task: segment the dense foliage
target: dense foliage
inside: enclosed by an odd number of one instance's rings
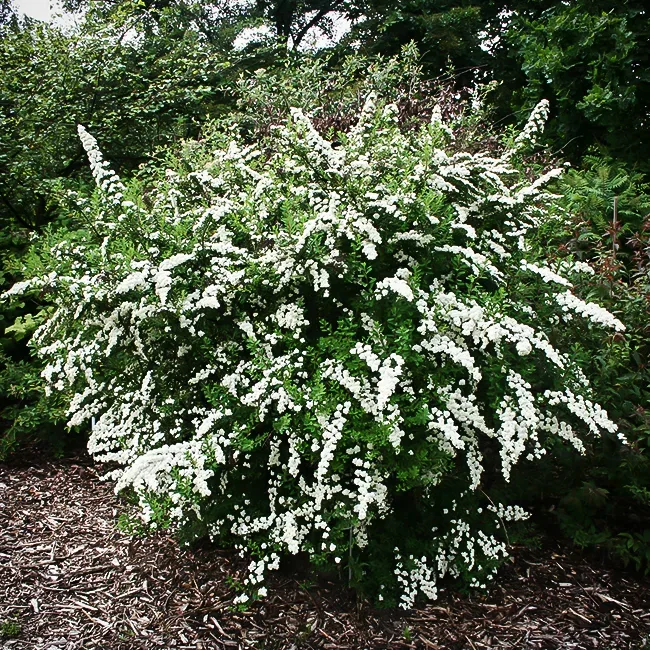
[[[223,51],[189,28],[192,15],[171,7],[159,17],[154,30],[147,21],[147,15],[127,14],[102,21],[96,9],[91,9],[79,27],[74,30],[30,21],[8,24],[0,40],[0,66],[3,72],[0,82],[0,177],[0,257],[5,287],[20,276],[21,258],[28,246],[29,234],[54,221],[65,228],[65,218],[59,207],[59,195],[67,189],[90,183],[85,155],[76,133],[77,123],[87,124],[103,141],[108,152],[125,172],[149,160],[159,149],[184,137],[198,134],[204,116],[223,113],[228,102],[220,88],[229,65]],[[2,308],[0,319],[3,368],[0,373],[3,398],[0,404],[1,439],[0,459],[21,444],[36,440],[58,450],[65,447],[59,404],[45,398],[37,377],[42,369],[28,356],[24,344],[44,313],[42,299]],[[140,38],[126,38],[128,31],[142,30]]]
[[[565,178],[562,189],[564,202],[572,217],[565,228],[548,238],[549,247],[560,247],[593,266],[595,274],[582,279],[581,293],[618,312],[628,329],[615,350],[610,347],[592,351],[590,361],[597,391],[631,444],[622,448],[606,437],[600,440],[593,453],[577,465],[570,464],[571,487],[562,496],[558,512],[563,529],[580,545],[601,544],[624,562],[650,572],[650,381],[650,190],[638,173],[632,172],[622,163],[591,156],[585,160],[584,169],[571,171]]]
[[[246,143],[234,132],[215,136],[217,149],[188,141],[181,160],[142,185],[125,186],[104,160],[92,135],[78,127],[101,193],[92,197],[70,196],[88,226],[71,234],[58,229],[47,234],[28,258],[28,278],[7,293],[49,292],[58,308],[33,336],[32,344],[48,362],[43,374],[52,388],[69,394],[69,425],[93,422],[89,449],[98,459],[117,463],[118,488],[132,487],[138,495],[145,520],[229,540],[255,557],[247,583],[253,592],[285,553],[307,552],[315,564],[340,563],[380,597],[411,607],[418,592],[435,598],[437,578],[451,573],[479,586],[507,553],[496,532],[500,521],[524,517],[519,507],[493,502],[486,490],[493,482],[508,481],[518,462],[532,463],[559,440],[584,452],[584,436],[616,431],[616,426],[594,401],[589,382],[575,360],[594,328],[626,329],[612,314],[572,293],[570,276],[592,270],[580,262],[565,268],[563,275],[547,266],[530,243],[537,229],[551,218],[545,184],[562,172],[555,168],[531,182],[514,164],[520,150],[534,143],[547,115],[547,104],[542,101],[512,145],[497,156],[453,150],[453,134],[435,109],[428,125],[405,132],[399,128],[396,105],[375,106],[371,97],[351,131],[337,134],[337,147],[322,138],[299,108],[263,140]],[[582,322],[567,334],[563,324],[576,318]]]
[[[90,435],[93,452],[120,461],[119,484],[136,490],[156,525],[181,524],[188,537],[209,533],[248,549],[258,561],[289,547],[278,530],[294,512],[296,544],[322,566],[339,557],[350,580],[392,603],[390,592],[409,604],[416,589],[432,592],[436,576],[447,571],[480,583],[504,554],[502,522],[489,510],[521,503],[583,546],[599,545],[638,569],[650,570],[650,448],[648,343],[650,315],[650,193],[647,186],[648,24],[643,2],[442,2],[438,0],[301,1],[65,0],[64,7],[85,12],[78,24],[61,27],[18,18],[7,1],[0,4],[0,230],[3,291],[28,276],[41,279],[0,304],[0,460],[36,439],[43,450],[66,451],[68,419],[83,438]],[[529,415],[542,408],[544,392],[570,390],[609,412],[600,433],[565,412],[575,432],[540,433],[549,422]],[[456,392],[474,402],[486,428],[473,429],[451,408]],[[506,443],[505,413],[522,408],[529,392],[528,425]],[[268,405],[247,403],[242,391],[274,377],[284,383],[269,389]],[[572,162],[573,168],[555,178],[553,155],[529,147],[535,139]],[[166,443],[170,471],[139,472]],[[231,409],[219,433],[197,430],[218,408]],[[369,91],[388,98],[395,108],[368,109],[356,124]],[[470,555],[480,530],[495,544],[481,562]],[[328,427],[342,436],[331,459],[322,462]],[[610,325],[607,337],[556,302]],[[306,505],[322,484],[325,496],[322,521]],[[96,175],[105,187],[94,195],[78,123]],[[216,501],[195,492],[192,481],[202,473]],[[478,332],[487,322],[496,338],[483,347]],[[108,176],[93,137],[119,174]],[[520,138],[518,128],[535,105],[539,111]],[[450,541],[466,522],[470,527],[458,549]],[[224,464],[205,446],[209,438],[224,451]],[[25,345],[40,326],[33,348],[46,348],[39,359]],[[440,301],[453,294],[458,303],[446,314]],[[63,347],[47,350],[46,338],[60,335]],[[220,281],[222,293],[192,298]],[[331,214],[312,232],[304,229],[320,214]],[[132,399],[142,401],[137,410],[114,412]],[[522,242],[507,237],[522,219]],[[452,501],[467,517],[451,522]],[[208,253],[219,231],[221,251]],[[318,40],[331,46],[327,52],[314,52]],[[342,23],[350,32],[333,44]],[[88,359],[79,347],[92,339]],[[614,422],[630,444],[621,444]],[[236,378],[228,393],[225,375]]]
[[[557,146],[577,160],[594,144],[607,147],[610,154],[629,162],[640,163],[648,173],[645,153],[650,145],[649,137],[650,75],[649,71],[650,33],[646,3],[633,1],[618,2],[589,0],[567,3],[553,3],[540,7],[536,2],[530,9],[525,2],[502,38],[507,52],[500,52],[497,58],[513,57],[517,64],[505,67],[515,73],[519,88],[504,78],[504,83],[514,95],[512,101],[519,105],[534,103],[543,97],[552,101],[554,117],[551,123]]]

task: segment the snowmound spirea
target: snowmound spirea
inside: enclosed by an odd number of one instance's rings
[[[455,152],[452,132],[436,111],[429,125],[402,133],[394,105],[377,105],[370,97],[352,131],[337,136],[336,146],[322,137],[300,109],[266,138],[252,143],[231,132],[214,151],[200,143],[188,143],[176,165],[140,186],[121,181],[105,162],[95,140],[82,126],[78,129],[99,188],[96,197],[75,199],[90,225],[70,236],[47,235],[40,257],[40,271],[8,293],[49,290],[59,309],[35,334],[32,345],[49,362],[43,374],[51,388],[70,393],[69,425],[93,424],[88,448],[97,460],[114,463],[118,491],[129,487],[137,493],[145,522],[207,534],[246,553],[252,562],[240,602],[265,593],[264,576],[288,554],[307,553],[314,565],[343,568],[350,579],[383,600],[410,607],[419,593],[435,599],[439,577],[458,574],[477,587],[507,554],[501,532],[502,522],[526,517],[521,507],[492,502],[487,484],[506,483],[519,463],[535,463],[558,439],[582,452],[589,437],[617,428],[591,399],[588,381],[569,353],[571,340],[596,328],[625,329],[613,315],[573,294],[571,281],[540,259],[530,242],[555,199],[544,186],[561,172],[556,169],[531,182],[515,167],[516,151],[542,129],[547,104],[541,105],[511,149],[500,154]]]

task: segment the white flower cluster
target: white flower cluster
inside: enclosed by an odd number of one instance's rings
[[[525,520],[530,517],[530,513],[527,512],[519,506],[515,505],[511,505],[505,506],[502,504],[495,505],[491,504],[487,506],[489,510],[495,512],[499,519],[506,521],[512,521]]]
[[[109,163],[104,160],[103,156],[96,140],[82,125],[78,125],[78,135],[87,154],[93,176],[98,186],[105,192],[107,197],[111,197],[114,202],[119,204],[121,198],[122,200],[125,188],[119,177],[111,168]]]
[[[401,132],[393,106],[377,107],[371,98],[357,124],[336,147],[321,136],[302,111],[293,110],[290,122],[273,130],[267,141],[250,144],[236,136],[215,151],[193,142],[176,170],[166,170],[149,183],[147,202],[125,200],[125,186],[106,165],[94,139],[81,126],[79,132],[101,193],[96,227],[74,243],[63,240],[41,254],[48,272],[17,285],[5,295],[51,287],[59,308],[35,334],[33,344],[48,363],[43,375],[52,389],[68,391],[70,425],[93,424],[89,447],[97,459],[114,463],[117,489],[134,489],[147,521],[181,527],[192,524],[254,556],[246,587],[262,596],[264,573],[278,567],[281,555],[305,552],[316,560],[345,564],[375,552],[376,541],[391,530],[409,537],[407,511],[397,506],[399,495],[412,494],[430,528],[416,543],[422,552],[398,552],[393,580],[403,606],[410,607],[418,593],[435,599],[438,579],[446,574],[469,576],[479,586],[506,552],[504,544],[456,509],[439,510],[440,497],[455,484],[480,501],[484,474],[509,480],[519,460],[541,457],[549,437],[584,451],[583,436],[616,429],[589,396],[587,382],[567,352],[554,348],[548,333],[567,310],[618,331],[624,326],[606,311],[573,295],[570,282],[535,256],[528,237],[546,218],[550,196],[543,187],[554,171],[531,183],[510,164],[512,150],[499,155],[440,150],[441,113],[418,131]],[[541,129],[548,104],[540,104],[516,144],[531,140]],[[487,526],[524,516],[514,505],[482,513]],[[497,450],[502,466],[488,466],[486,450]]]
[[[414,567],[410,569],[405,569],[398,547],[396,550],[396,567],[394,571],[401,592],[400,597],[399,606],[404,609],[408,609],[412,608],[415,602],[416,598],[420,592],[430,599],[435,601],[438,591],[436,585],[437,573],[433,567],[429,566],[426,555],[421,558],[414,558],[411,554],[408,558],[408,562]]]
[[[555,295],[555,300],[561,307],[564,312],[574,312],[597,325],[611,328],[618,332],[624,332],[625,328],[624,324],[605,309],[595,303],[584,301],[576,296],[569,290]]]
[[[537,143],[539,135],[542,135],[550,110],[550,105],[548,100],[542,99],[535,107],[531,113],[524,128],[517,136],[514,144],[516,150],[527,146],[533,146]]]
[[[579,273],[577,274],[595,275],[595,272],[591,265],[582,261],[574,261],[563,259],[557,263],[558,268],[558,272],[565,274]]]

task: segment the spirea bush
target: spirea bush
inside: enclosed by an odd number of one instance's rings
[[[441,576],[459,576],[472,586],[483,585],[507,554],[503,524],[527,516],[516,504],[493,502],[489,489],[508,480],[518,464],[533,472],[535,461],[559,440],[581,453],[590,437],[617,428],[592,398],[589,383],[571,353],[583,338],[624,327],[612,314],[574,294],[570,277],[587,265],[565,265],[562,273],[544,263],[532,245],[538,227],[552,217],[553,196],[543,188],[561,172],[557,168],[531,181],[515,164],[542,127],[548,104],[540,103],[520,136],[501,155],[455,152],[453,132],[436,111],[424,127],[401,132],[394,106],[369,99],[353,128],[327,142],[300,109],[259,142],[244,141],[233,129],[204,143],[188,142],[179,158],[146,182],[126,184],[109,168],[91,134],[78,127],[99,189],[93,197],[71,196],[88,226],[65,236],[59,231],[45,235],[30,257],[27,279],[8,293],[44,292],[57,302],[57,311],[34,333],[33,346],[47,362],[44,375],[52,389],[69,394],[69,425],[92,424],[89,449],[96,459],[113,464],[117,489],[136,493],[145,522],[214,538],[237,548],[250,558],[250,570],[237,603],[266,594],[265,577],[285,556],[304,554],[318,567],[341,569],[350,582],[385,603],[410,607],[419,594],[435,599]]]

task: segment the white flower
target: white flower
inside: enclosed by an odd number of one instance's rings
[[[356,125],[333,147],[302,110],[292,109],[290,123],[273,128],[267,140],[252,142],[232,132],[232,142],[213,152],[200,142],[186,146],[179,165],[149,182],[146,200],[137,199],[138,185],[125,186],[104,160],[93,137],[78,129],[100,191],[81,205],[101,237],[48,243],[40,275],[15,285],[3,297],[46,286],[58,309],[34,332],[33,346],[44,359],[43,377],[51,390],[67,391],[69,425],[92,424],[88,451],[110,465],[117,488],[134,491],[146,523],[190,530],[205,527],[213,537],[230,539],[250,563],[238,604],[266,595],[265,575],[279,567],[282,555],[304,552],[333,563],[384,552],[395,518],[396,490],[417,490],[424,520],[440,522],[420,539],[395,539],[395,555],[368,566],[394,564],[393,582],[380,591],[397,590],[400,607],[411,607],[419,595],[436,599],[439,577],[468,573],[474,586],[482,585],[507,548],[472,520],[493,528],[526,515],[518,506],[501,504],[467,515],[468,504],[482,501],[487,448],[499,451],[503,483],[524,459],[534,462],[544,454],[548,438],[585,452],[587,437],[618,429],[591,397],[589,384],[566,349],[559,349],[545,333],[573,314],[622,332],[623,324],[606,311],[573,295],[568,277],[578,269],[533,262],[532,234],[549,216],[546,183],[559,173],[554,169],[531,181],[509,161],[513,155],[440,149],[452,133],[438,109],[421,129],[401,130],[395,106],[377,107],[378,98],[369,98]],[[535,141],[549,107],[541,102],[515,143],[517,149]],[[398,550],[411,544],[422,549],[412,556]]]

